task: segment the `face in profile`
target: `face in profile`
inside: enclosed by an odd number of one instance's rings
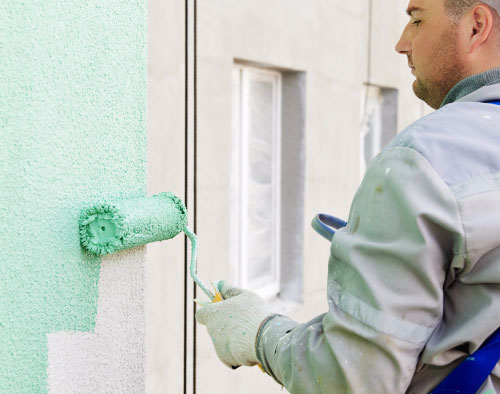
[[[460,36],[461,32],[460,25],[446,12],[444,0],[411,0],[407,9],[410,19],[396,47],[397,52],[408,56],[408,63],[412,73],[416,78],[413,84],[413,90],[418,97],[435,109],[439,108],[447,94],[454,85],[463,79],[465,68],[462,61],[462,52]]]

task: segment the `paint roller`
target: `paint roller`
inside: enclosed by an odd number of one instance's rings
[[[183,202],[173,194],[168,192],[152,196],[118,201],[110,203],[99,203],[91,205],[81,211],[79,222],[80,240],[82,246],[92,254],[100,256],[143,245],[149,243],[173,238],[183,231],[190,240],[192,245],[190,274],[195,283],[200,287],[213,303],[223,301],[218,284],[214,284],[215,295],[211,293],[196,275],[197,237],[187,226],[187,210]],[[265,372],[261,364],[258,364],[261,370]]]
[[[93,204],[86,207],[80,213],[79,224],[80,242],[83,248],[94,255],[101,256],[108,254],[158,241],[167,240],[173,238],[183,231],[190,240],[192,245],[190,273],[194,281],[212,301],[216,302],[220,298],[217,287],[215,295],[211,293],[196,275],[197,236],[187,227],[187,211],[183,202],[171,192],[165,192],[149,197],[145,197]]]

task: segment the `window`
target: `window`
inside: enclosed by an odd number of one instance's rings
[[[235,65],[233,72],[233,158],[232,197],[233,237],[232,241],[237,285],[251,289],[260,295],[269,298],[277,295],[280,290],[280,233],[281,197],[281,74],[277,71],[239,65]]]
[[[397,105],[398,93],[396,89],[383,88],[371,85],[366,87],[365,96],[362,101],[363,108],[362,113],[361,150],[361,175],[363,175],[371,159],[375,157],[397,133]]]

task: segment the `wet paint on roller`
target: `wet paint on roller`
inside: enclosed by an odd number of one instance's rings
[[[81,212],[79,225],[80,241],[83,247],[95,255],[103,255],[143,245],[148,243],[170,239],[182,232],[187,222],[186,208],[181,200],[171,193],[161,193],[150,197],[146,197],[92,205]]]
[[[146,195],[146,70],[147,48],[146,1],[102,0],[26,1],[0,1],[0,235],[0,392],[12,394],[36,394],[49,392],[47,375],[48,361],[48,336],[62,332],[92,335],[95,330],[101,265],[101,258],[82,252],[77,225],[81,206],[98,199],[117,200]],[[125,303],[115,310],[121,315],[135,317],[143,312],[138,289],[134,312]],[[129,343],[115,345],[138,349],[137,365],[141,364],[140,337],[129,337]],[[105,381],[87,381],[80,392],[91,392]],[[96,360],[109,366],[121,360],[108,360],[114,356],[103,352]],[[126,374],[137,376],[143,373],[139,370],[117,369],[117,381]],[[60,374],[69,373],[67,364],[61,362]],[[144,251],[138,250],[134,257],[142,262]]]

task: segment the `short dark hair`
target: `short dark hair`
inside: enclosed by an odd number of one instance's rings
[[[500,15],[500,10],[498,6],[493,6],[488,3],[492,3],[492,0],[487,1],[471,0],[445,0],[445,8],[448,14],[452,17],[458,20],[475,4],[480,3],[484,3],[494,10]]]
[[[451,16],[456,19],[460,19],[465,13],[468,10],[476,3],[478,3],[478,0],[445,0],[445,8],[447,13]]]

